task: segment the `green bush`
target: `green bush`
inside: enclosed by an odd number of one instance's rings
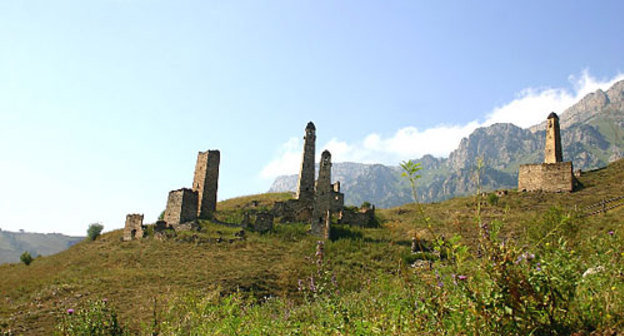
[[[26,251],[20,256],[20,260],[26,265],[30,265],[33,260],[32,256],[31,255],[28,251]]]
[[[57,326],[55,335],[60,336],[119,336],[128,334],[120,324],[117,318],[117,313],[109,304],[106,299],[96,301],[89,301],[86,307],[77,311],[73,309],[68,309],[64,314],[60,322]]]
[[[487,199],[488,204],[492,205],[493,206],[498,204],[499,197],[494,193],[489,193]]]
[[[101,224],[97,223],[92,223],[94,224],[90,224],[87,230],[87,236],[89,240],[94,241],[101,233],[104,227]]]

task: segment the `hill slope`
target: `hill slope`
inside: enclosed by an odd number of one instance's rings
[[[78,307],[88,300],[106,298],[119,309],[121,321],[135,331],[152,318],[155,299],[157,311],[162,311],[171,300],[189,293],[197,295],[215,290],[225,295],[239,291],[253,293],[255,297],[276,296],[298,300],[297,288],[299,280],[305,280],[315,273],[314,253],[317,238],[305,234],[307,227],[302,224],[278,224],[274,233],[263,235],[248,232],[246,241],[229,240],[238,229],[203,221],[203,232],[185,234],[163,241],[150,238],[139,241],[121,242],[121,231],[110,232],[93,242],[82,242],[56,255],[36,259],[30,266],[19,264],[0,265],[0,332],[3,327],[28,335],[48,334],[66,309]],[[325,244],[326,261],[343,291],[357,293],[367,282],[379,275],[395,273],[410,244],[407,238],[415,234],[426,239],[428,234],[451,236],[456,233],[463,234],[466,245],[473,246],[478,236],[475,224],[475,198],[467,197],[425,205],[424,210],[430,218],[431,232],[420,219],[416,204],[379,211],[382,227],[373,230],[335,226],[333,239]],[[490,223],[497,219],[506,222],[502,235],[514,238],[520,242],[529,241],[532,233],[540,231],[544,216],[555,206],[565,212],[609,198],[623,195],[624,161],[619,161],[606,168],[587,173],[579,179],[585,188],[571,194],[519,193],[512,192],[492,203],[483,203],[481,216],[484,222]],[[613,229],[620,233],[624,228],[621,220],[624,210],[617,209],[604,215],[578,219],[575,236],[570,236],[570,245]],[[224,220],[235,217],[236,212],[250,204],[263,207],[290,195],[255,195],[220,203],[217,218]],[[224,238],[217,243],[215,237]]]

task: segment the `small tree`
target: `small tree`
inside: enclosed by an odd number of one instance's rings
[[[26,265],[30,265],[33,260],[32,256],[31,255],[28,251],[26,251],[20,256],[20,260]]]
[[[90,224],[87,231],[87,237],[92,241],[94,241],[101,233],[104,227],[101,224],[97,223],[92,223],[94,224]]]
[[[407,161],[400,162],[400,166],[403,170],[402,176],[407,178],[409,180],[413,197],[415,202],[418,203],[418,200],[416,188],[416,181],[422,176],[416,173],[422,169],[419,164],[411,160]]]

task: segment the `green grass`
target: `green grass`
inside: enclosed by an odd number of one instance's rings
[[[248,232],[245,241],[215,243],[213,237],[230,238],[240,229],[203,221],[201,233],[184,233],[175,239],[161,241],[150,239],[121,243],[121,231],[106,233],[93,242],[82,242],[59,254],[38,258],[29,266],[14,264],[0,265],[0,332],[10,329],[18,334],[50,334],[69,308],[78,309],[89,305],[89,301],[107,298],[119,314],[119,321],[131,333],[147,332],[154,318],[154,302],[162,334],[190,333],[203,334],[440,334],[444,331],[454,334],[471,334],[480,329],[483,334],[516,333],[526,326],[545,334],[552,329],[561,333],[621,330],[616,318],[623,318],[624,287],[621,276],[624,226],[621,220],[624,210],[618,209],[603,215],[581,219],[575,210],[609,197],[623,195],[624,161],[619,161],[605,168],[581,176],[582,189],[572,194],[518,193],[513,191],[491,204],[483,198],[481,220],[494,230],[500,226],[500,237],[484,242],[475,219],[476,197],[465,197],[423,206],[429,221],[422,220],[415,204],[377,211],[383,226],[371,230],[335,225],[332,240],[325,243],[322,268],[315,263],[316,238],[308,235],[305,224],[276,224],[275,231],[264,235]],[[217,219],[233,218],[247,209],[269,209],[274,202],[291,198],[292,194],[267,194],[227,200],[218,205]],[[434,270],[408,267],[410,238],[417,235],[432,248],[443,234],[448,243],[440,247],[450,259],[433,261]],[[518,304],[506,289],[497,285],[506,275],[512,283],[532,284],[517,295],[526,302],[517,307],[519,316],[529,319],[521,323],[510,320],[506,305]],[[512,260],[529,250],[545,265],[544,272],[536,272],[535,264],[515,264]],[[610,266],[606,272],[588,280],[579,280],[582,271],[597,265]],[[470,275],[465,287],[453,285],[452,274]],[[311,277],[323,291],[298,290],[300,283],[309,284]],[[539,300],[555,311],[551,314],[540,311]],[[558,291],[562,299],[555,304],[547,300]],[[497,319],[493,325],[482,317],[488,314]],[[479,246],[486,257],[475,258]],[[497,247],[504,238],[511,238],[504,247]],[[441,289],[437,286],[438,276],[446,285]],[[541,274],[550,274],[552,278],[542,279]],[[458,234],[463,237],[456,241],[451,238]]]

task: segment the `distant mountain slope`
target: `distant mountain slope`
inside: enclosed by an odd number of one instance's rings
[[[433,202],[471,193],[476,189],[474,180],[477,158],[482,157],[485,162],[481,180],[484,190],[515,187],[517,183],[517,173],[519,164],[543,162],[545,137],[544,124],[524,129],[508,123],[499,123],[488,127],[478,128],[466,138],[462,139],[457,149],[450,153],[449,158],[436,158],[430,155],[426,155],[416,161],[423,166],[422,177],[418,182],[418,190],[420,201]],[[600,90],[588,95],[562,113],[560,117],[564,159],[573,161],[574,167],[585,170],[603,166],[624,156],[624,81],[616,82],[607,92]],[[364,201],[368,201],[380,207],[392,207],[407,203],[412,201],[408,184],[400,175],[400,168],[396,166],[385,166],[380,164],[334,163],[332,169],[332,178],[341,182],[346,204],[359,205]],[[297,175],[277,177],[269,191],[274,192],[295,191]],[[543,111],[545,119],[550,111]]]
[[[33,233],[18,232],[0,231],[0,264],[5,263],[10,263],[19,262],[19,257],[23,252],[28,251],[34,257],[41,255],[45,256],[57,253],[64,250],[78,242],[84,239],[84,237],[72,237],[56,233],[49,234]]]

